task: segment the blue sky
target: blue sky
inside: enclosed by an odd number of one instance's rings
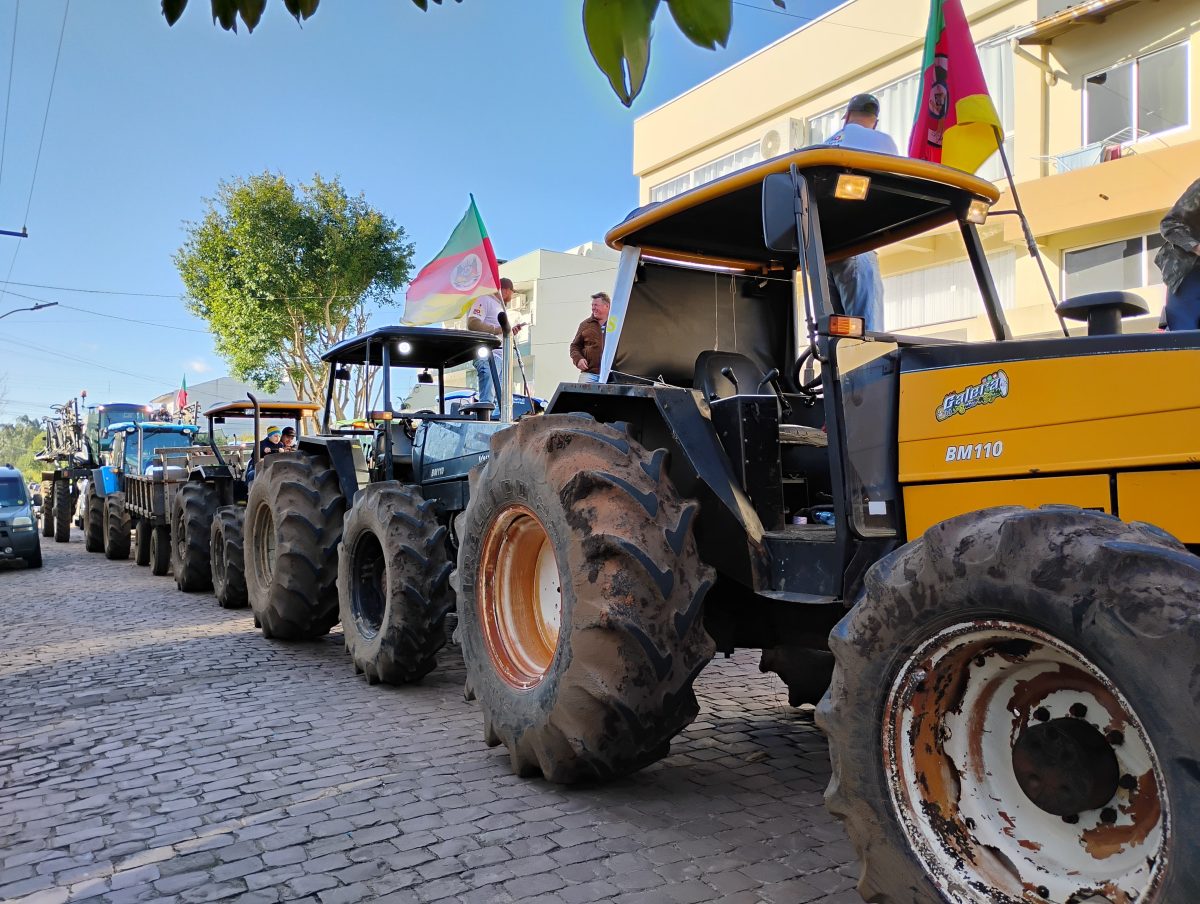
[[[271,170],[297,181],[332,175],[404,226],[417,248],[417,267],[439,250],[474,192],[500,257],[514,257],[539,247],[561,249],[598,238],[636,204],[636,181],[631,174],[633,119],[793,30],[834,5],[830,0],[788,0],[788,15],[776,14],[770,0],[737,0],[730,47],[712,53],[687,44],[664,11],[659,17],[647,86],[631,111],[619,104],[587,53],[579,19],[582,0],[466,0],[421,12],[409,0],[324,0],[317,14],[300,28],[274,0],[254,34],[226,32],[211,24],[207,0],[193,0],[182,21],[168,29],[155,0],[115,3],[80,0],[71,2],[36,181],[32,180],[66,0],[26,0],[20,5],[0,185],[0,229],[29,228],[29,239],[0,238],[0,282],[11,275],[0,312],[48,299],[60,307],[0,319],[0,380],[8,384],[4,421],[23,413],[39,416],[85,387],[91,400],[143,400],[177,387],[185,371],[191,384],[227,373],[201,322],[185,313],[172,255],[182,242],[184,221],[197,218],[219,180]],[[9,58],[16,0],[0,0],[0,62]],[[126,294],[70,292],[44,286],[96,289]]]

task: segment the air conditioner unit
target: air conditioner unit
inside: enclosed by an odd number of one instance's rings
[[[781,150],[781,137],[778,131],[774,130],[769,130],[763,137],[760,142],[760,154],[763,159],[768,159],[777,156]]]

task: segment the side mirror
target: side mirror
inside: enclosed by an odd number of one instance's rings
[[[333,373],[333,379],[341,381],[349,381],[351,378],[351,373],[348,367],[336,367]]]
[[[795,187],[790,173],[775,173],[767,176],[763,181],[762,204],[763,233],[765,246],[771,250],[785,252],[796,252],[800,249],[795,209]]]
[[[219,417],[214,418],[214,424],[222,424],[226,423],[226,419],[222,416],[217,416]]]
[[[425,370],[417,375],[417,382],[421,384],[432,384],[435,382],[432,374]]]

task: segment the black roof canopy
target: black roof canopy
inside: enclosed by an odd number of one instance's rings
[[[637,209],[606,235],[607,244],[618,249],[627,244],[640,247],[645,254],[687,262],[755,269],[785,262],[786,256],[765,247],[762,222],[763,182],[768,175],[787,172],[794,163],[809,183],[819,214],[826,258],[836,259],[898,241],[965,217],[972,199],[994,204],[1000,194],[991,183],[952,168],[908,158],[832,147],[815,147],[786,154],[746,168],[662,202]],[[862,175],[871,180],[864,200],[842,200],[833,194],[841,174]]]
[[[342,364],[359,364],[382,365],[382,348],[385,343],[390,344],[390,362],[392,366],[422,368],[452,367],[474,359],[482,346],[491,349],[500,348],[500,337],[471,331],[409,326],[384,326],[345,340],[329,349],[321,356],[322,360]],[[408,351],[402,351],[401,342],[407,343]]]

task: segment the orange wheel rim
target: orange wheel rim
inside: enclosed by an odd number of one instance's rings
[[[522,505],[512,505],[503,509],[492,521],[484,536],[477,588],[483,632],[488,655],[503,680],[516,689],[529,689],[540,683],[549,671],[557,646],[561,624],[561,581],[552,543],[542,523],[532,510]]]

